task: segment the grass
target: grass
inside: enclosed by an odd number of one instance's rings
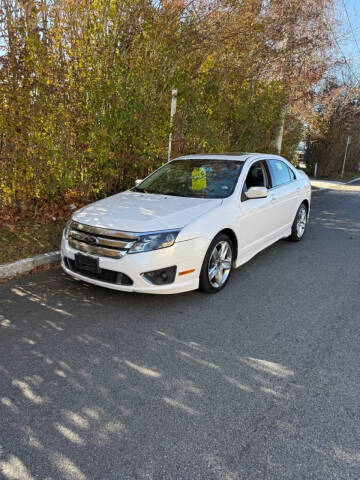
[[[42,223],[29,219],[25,220],[20,220],[13,224],[2,224],[0,227],[0,264],[6,263],[55,250],[59,250],[62,231],[66,221],[59,220],[55,222],[47,223]]]

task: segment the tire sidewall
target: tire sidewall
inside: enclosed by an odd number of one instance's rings
[[[301,204],[298,209],[296,214],[292,228],[292,234],[291,236],[294,241],[301,241],[305,234],[306,234],[308,219],[308,211],[306,206],[305,203],[301,203]],[[297,225],[300,214],[301,209],[303,208],[305,209],[306,217],[306,222],[304,230],[302,236],[299,236],[297,230]]]
[[[199,281],[199,289],[204,292],[209,293],[217,293],[223,289],[227,284],[231,276],[233,269],[233,264],[235,256],[234,246],[232,241],[229,236],[224,233],[220,233],[214,237],[209,246],[204,258],[200,274]],[[226,241],[229,245],[231,249],[232,255],[232,266],[227,279],[224,284],[217,288],[213,287],[210,282],[208,276],[208,267],[211,255],[216,245],[222,241]]]

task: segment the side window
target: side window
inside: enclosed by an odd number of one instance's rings
[[[268,160],[268,162],[272,179],[272,183],[273,187],[281,185],[287,183],[291,181],[295,178],[294,174],[290,168],[283,162],[279,160]]]
[[[259,186],[269,188],[269,183],[267,171],[264,162],[258,161],[253,164],[250,168],[243,186],[242,196],[242,200],[247,200],[244,193],[252,187]]]

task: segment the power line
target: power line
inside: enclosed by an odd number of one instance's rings
[[[354,32],[354,30],[351,22],[350,19],[347,8],[345,2],[345,0],[342,0],[342,3],[344,7],[345,12],[350,28],[351,32],[358,50],[360,54],[360,48]]]
[[[333,37],[337,47],[342,56],[344,61],[348,68],[351,73],[356,80],[359,85],[360,83],[360,81],[358,77],[355,73],[348,61],[338,42],[336,37],[333,31],[332,30]]]

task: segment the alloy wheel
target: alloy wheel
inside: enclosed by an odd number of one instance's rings
[[[303,236],[305,231],[307,220],[307,213],[306,208],[303,204],[299,209],[296,227],[297,235],[299,239]]]
[[[223,286],[226,282],[228,278],[232,268],[232,250],[231,246],[227,241],[223,240],[218,243],[214,248],[211,254],[209,259],[208,270],[208,278],[210,283],[213,287],[217,289]]]

